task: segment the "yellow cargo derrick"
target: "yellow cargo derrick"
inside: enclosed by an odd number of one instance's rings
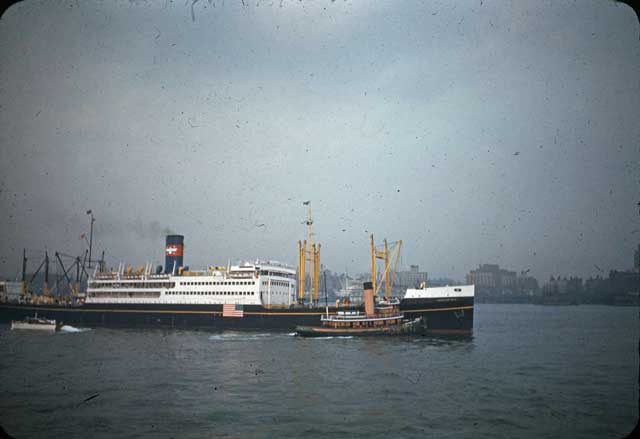
[[[378,281],[378,276],[376,264],[378,258],[384,261],[384,269],[380,281],[381,283],[384,277],[385,293],[385,297],[389,299],[394,281],[400,252],[402,244],[401,240],[392,243],[392,248],[390,253],[386,238],[383,241],[383,247],[381,250],[377,249],[374,243],[374,237],[372,233],[370,236],[371,256],[371,280],[374,292],[374,295],[377,295],[381,285]],[[393,268],[391,268],[392,262],[393,264]]]
[[[302,203],[309,206],[308,211],[308,216],[305,222],[308,229],[308,239],[303,241],[298,241],[298,299],[300,303],[304,302],[305,296],[305,292],[307,268],[307,263],[309,263],[309,272],[310,284],[309,299],[311,304],[319,303],[320,283],[320,253],[321,245],[313,243],[313,233],[312,228],[313,222],[311,212],[310,201]]]

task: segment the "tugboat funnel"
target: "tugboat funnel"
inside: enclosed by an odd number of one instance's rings
[[[374,300],[374,294],[372,282],[364,282],[363,286],[364,294],[365,312],[368,317],[372,317],[375,315]]]

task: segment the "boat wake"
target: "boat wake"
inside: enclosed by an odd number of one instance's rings
[[[60,328],[60,332],[71,333],[76,333],[89,331],[92,329],[90,328],[79,328],[72,326],[68,325],[64,325]]]
[[[322,336],[320,337],[309,337],[312,339],[317,340],[321,340],[340,339],[351,339],[355,337],[353,336]]]
[[[270,333],[258,333],[254,334],[244,333],[223,333],[209,336],[208,339],[214,341],[254,341],[263,339],[266,337],[270,337],[274,336]]]

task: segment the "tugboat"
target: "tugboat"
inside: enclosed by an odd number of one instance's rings
[[[355,311],[339,311],[334,315],[325,314],[321,318],[322,326],[297,326],[295,331],[298,335],[306,337],[333,336],[362,336],[385,335],[410,335],[414,334],[423,335],[426,331],[426,326],[422,317],[411,320],[404,317],[400,310],[400,300],[396,298],[385,298],[375,303],[372,282],[365,282],[363,286],[364,292],[365,312]]]
[[[34,317],[27,317],[26,319],[19,321],[11,321],[11,330],[34,330],[49,331],[54,332],[60,329],[62,323],[58,324],[55,320],[39,318],[36,313]]]

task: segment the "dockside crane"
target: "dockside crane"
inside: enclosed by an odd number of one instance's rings
[[[55,254],[57,260],[62,270],[65,279],[69,287],[72,297],[77,297],[80,293],[80,287],[83,276],[89,277],[85,267],[86,259],[87,261],[88,250],[85,250],[84,262],[81,262],[80,256],[72,256],[57,252]],[[62,262],[61,256],[74,259],[74,262],[66,268],[63,261]],[[70,278],[70,274],[75,267],[75,282]]]
[[[87,215],[91,215],[90,234],[90,239],[87,241],[88,247],[85,251],[83,257],[70,255],[59,252],[55,252],[54,264],[56,269],[55,278],[55,287],[51,288],[49,272],[50,268],[50,260],[47,249],[44,250],[44,257],[36,268],[35,272],[27,274],[27,265],[33,251],[42,254],[39,250],[29,250],[29,258],[25,247],[23,250],[21,284],[22,296],[38,303],[45,302],[57,301],[61,299],[60,280],[58,273],[59,266],[69,289],[71,298],[76,298],[81,295],[80,290],[82,283],[85,279],[90,279],[86,268],[91,268],[93,262],[97,263],[99,270],[104,270],[105,265],[104,250],[99,261],[95,261],[92,257],[92,244],[93,224],[95,220],[91,211],[87,211]],[[44,282],[42,286],[42,295],[34,294],[32,286],[37,277],[44,270]],[[62,257],[73,260],[69,266],[65,266]],[[71,274],[75,267],[75,279],[71,279]],[[82,234],[81,239],[86,237]],[[59,297],[53,298],[54,294]]]
[[[23,295],[30,295],[32,290],[31,286],[38,275],[44,267],[44,281],[43,290],[44,296],[48,297],[50,295],[49,282],[49,259],[47,250],[45,250],[43,259],[31,276],[27,283],[26,277],[27,275],[27,263],[28,259],[26,255],[26,249],[23,249],[22,281],[22,285]]]

